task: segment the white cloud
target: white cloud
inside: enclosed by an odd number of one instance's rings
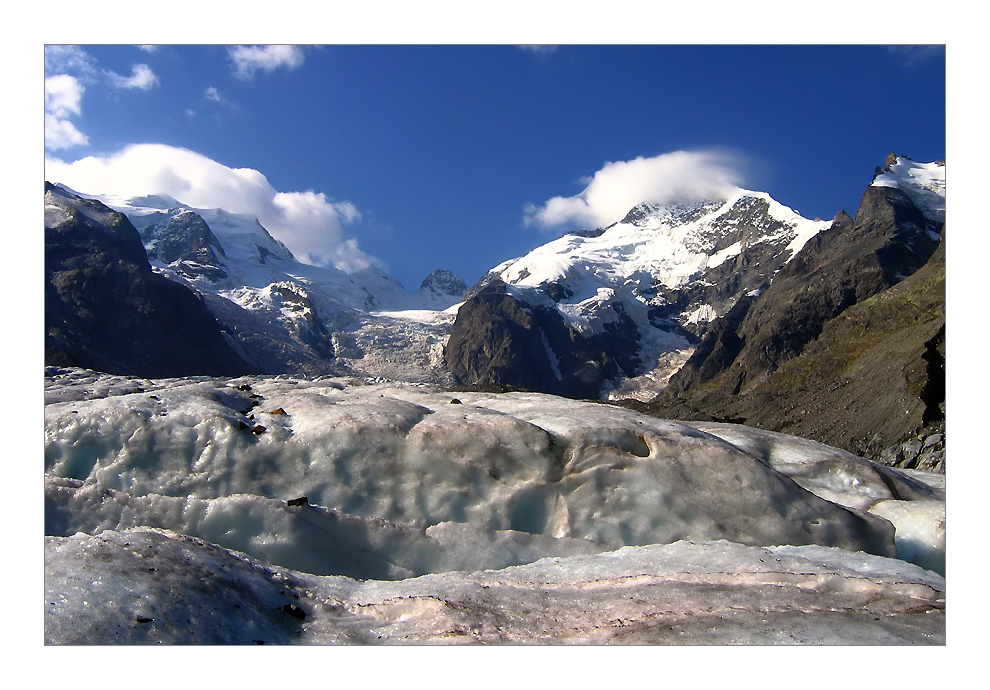
[[[334,202],[321,193],[310,190],[301,192],[278,192],[261,172],[246,168],[230,168],[193,151],[156,144],[129,145],[117,154],[104,157],[87,157],[71,163],[46,158],[46,180],[61,183],[82,193],[117,196],[127,198],[157,193],[167,194],[194,208],[223,208],[231,212],[252,214],[301,261],[319,265],[332,266],[351,272],[376,264],[376,260],[364,253],[353,239],[344,238],[343,225],[361,217],[357,210],[350,202]]]
[[[80,47],[72,45],[45,45],[45,76],[57,74],[72,74],[83,80],[96,78],[98,71],[96,60]]]
[[[709,150],[705,151],[678,151],[649,158],[638,157],[630,161],[610,162],[592,176],[581,181],[587,186],[579,194],[568,197],[553,197],[541,206],[530,205],[525,208],[525,220],[527,224],[549,229],[570,225],[581,227],[603,227],[621,219],[636,205],[643,202],[664,203],[685,202],[711,198],[726,198],[743,183],[743,159],[738,155],[726,151]]]
[[[229,55],[234,65],[235,76],[242,79],[251,79],[258,70],[270,72],[281,67],[292,69],[300,66],[304,60],[303,51],[298,46],[286,45],[245,46],[241,45],[229,48]]]
[[[231,101],[214,86],[210,86],[203,90],[203,99],[208,103],[231,109],[237,109],[237,106]]]
[[[107,71],[107,78],[111,85],[117,88],[148,90],[159,84],[159,79],[147,64],[135,64],[132,68],[132,75],[129,77],[124,77],[112,71]]]
[[[157,85],[159,80],[150,67],[144,64],[135,64],[128,78],[109,70],[101,70],[94,58],[79,46],[67,45],[45,45],[45,148],[49,150],[60,150],[88,144],[89,140],[71,120],[82,114],[81,102],[86,87],[105,82],[116,88],[147,90]]]
[[[45,147],[49,149],[63,149],[87,144],[88,140],[69,119],[72,116],[81,114],[81,103],[84,87],[76,78],[65,74],[61,74],[45,78]]]
[[[88,144],[88,137],[78,130],[73,123],[64,119],[60,119],[49,113],[45,113],[45,148],[53,150],[64,149]]]
[[[45,148],[49,150],[60,150],[88,144],[88,139],[70,119],[82,114],[81,103],[86,84],[94,81],[100,75],[95,60],[81,48],[71,45],[45,45]]]
[[[77,78],[63,74],[45,78],[45,110],[58,117],[63,118],[73,114],[77,115],[81,113],[81,100],[84,88]]]

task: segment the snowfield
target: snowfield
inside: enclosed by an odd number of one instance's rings
[[[734,425],[690,424],[657,419],[612,406],[533,394],[439,393],[424,385],[373,385],[347,378],[132,379],[73,368],[46,370],[46,597],[45,634],[47,644],[167,643],[628,642],[635,643],[944,643],[944,487],[925,474],[894,471],[822,444]]]
[[[872,186],[895,187],[901,189],[924,214],[929,219],[945,223],[945,164],[940,162],[918,163],[907,157],[897,157],[895,161],[888,165],[885,170],[874,179]]]
[[[744,203],[758,200],[767,203],[769,217],[782,225],[776,234],[760,235],[748,239],[750,243],[771,242],[787,239],[788,257],[793,257],[811,237],[830,225],[830,221],[808,220],[773,199],[766,193],[737,189],[726,199],[685,205],[644,205],[640,218],[613,223],[596,236],[587,237],[569,234],[541,246],[522,257],[504,262],[492,270],[508,284],[536,288],[547,284],[564,282],[575,293],[566,301],[576,303],[594,296],[598,288],[630,285],[645,291],[658,283],[671,288],[681,287],[706,268],[718,266],[730,257],[738,255],[744,247],[741,241],[715,252],[716,240],[729,234],[742,224],[736,219],[724,220],[734,208]]]

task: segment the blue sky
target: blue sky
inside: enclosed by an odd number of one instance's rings
[[[610,223],[629,198],[628,174],[649,178],[644,189],[693,188],[712,179],[763,191],[810,218],[831,218],[841,208],[853,213],[874,169],[891,150],[924,161],[946,159],[946,64],[944,48],[872,46],[563,45],[539,48],[510,45],[442,46],[155,46],[115,45],[46,49],[46,176],[87,193],[123,193],[137,185],[161,184],[179,190],[200,186],[199,196],[172,194],[187,204],[234,198],[275,226],[271,230],[301,258],[356,269],[376,259],[411,290],[434,268],[450,268],[471,284],[500,262],[522,254],[572,226]]]

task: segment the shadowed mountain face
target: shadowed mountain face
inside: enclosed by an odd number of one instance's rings
[[[446,364],[461,383],[474,386],[500,386],[546,392],[573,398],[596,398],[604,381],[632,369],[635,349],[635,325],[614,323],[611,339],[600,336],[583,337],[567,324],[556,309],[532,306],[515,298],[499,279],[486,285],[462,306],[453,325],[445,352]]]
[[[76,366],[113,373],[139,376],[236,375],[256,372],[226,342],[218,324],[194,292],[153,273],[137,231],[125,216],[95,201],[84,200],[46,183],[45,264],[45,365]]]
[[[663,418],[726,420],[807,437],[865,455],[873,455],[920,432],[927,425],[944,419],[945,259],[942,224],[927,219],[907,195],[896,187],[868,187],[855,220],[840,212],[830,228],[811,239],[758,298],[742,300],[708,332],[690,360],[672,378],[667,389],[648,404],[632,406]]]

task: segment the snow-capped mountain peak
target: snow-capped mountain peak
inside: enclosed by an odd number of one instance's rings
[[[908,157],[891,154],[887,158],[885,166],[878,168],[872,185],[900,188],[924,214],[927,218],[941,223],[945,223],[945,162],[919,163]]]
[[[462,297],[466,292],[468,287],[463,280],[451,271],[444,269],[437,269],[425,278],[420,286],[420,290],[427,292],[431,295],[438,297]]]
[[[657,283],[673,289],[683,286],[707,268],[717,266],[747,248],[764,242],[779,246],[785,261],[797,253],[808,239],[829,225],[828,221],[811,221],[775,201],[767,194],[740,189],[726,200],[710,200],[678,205],[641,204],[634,207],[624,219],[596,233],[574,233],[565,235],[534,250],[523,257],[502,263],[491,272],[508,284],[539,287],[564,281],[572,295],[594,296],[599,288],[642,283],[645,288]]]
[[[725,314],[740,298],[760,292],[809,239],[830,225],[829,221],[809,220],[764,193],[737,189],[726,197],[671,204],[641,203],[632,208],[621,221],[595,231],[567,233],[519,258],[501,263],[485,277],[483,284],[505,283],[504,293],[519,304],[546,314],[557,313],[566,326],[585,339],[596,339],[620,366],[622,382],[604,383],[604,389],[616,384],[616,395],[650,397],[693,352],[693,340],[716,318]],[[455,376],[470,378],[478,374],[471,359],[453,353]],[[452,337],[451,352],[468,352],[470,348]],[[471,318],[483,322],[482,309]],[[549,361],[557,361],[563,353],[555,352]]]
[[[125,214],[146,240],[160,236],[173,236],[175,230],[193,225],[206,225],[211,234],[215,236],[226,258],[233,262],[264,265],[269,258],[295,262],[295,258],[283,243],[273,238],[256,217],[249,214],[235,214],[220,208],[202,209],[189,207],[169,197],[146,196],[120,201],[107,197],[101,199],[108,205]]]

